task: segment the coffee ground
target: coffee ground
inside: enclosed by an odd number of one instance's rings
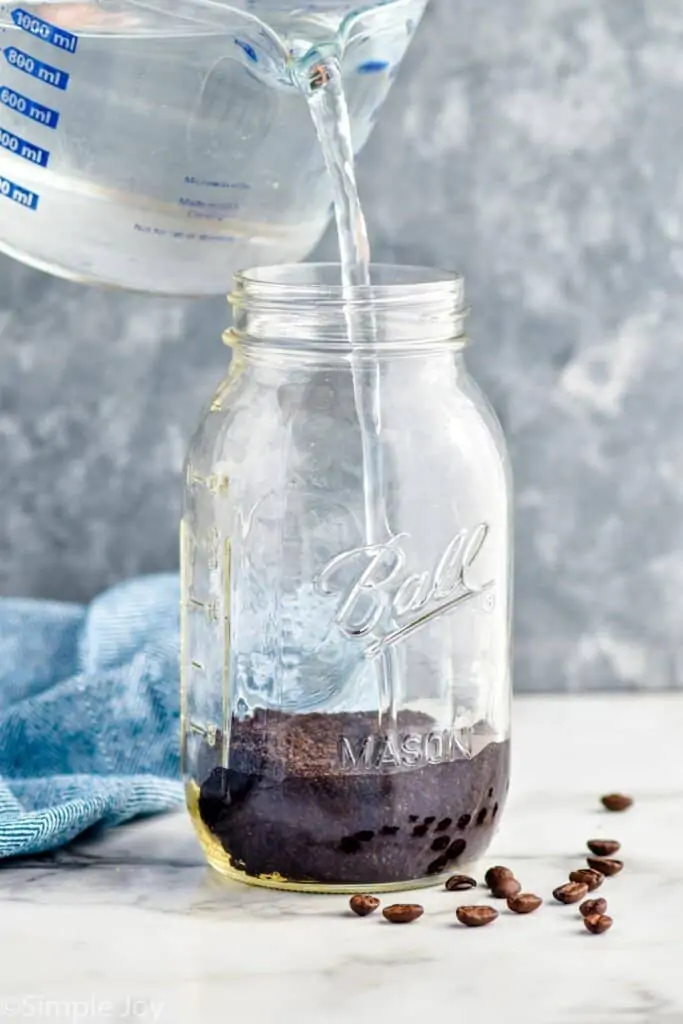
[[[507,793],[509,773],[509,744],[480,735],[474,756],[413,767],[363,769],[360,765],[344,768],[339,761],[339,736],[364,737],[376,730],[376,718],[367,714],[303,715],[257,712],[250,720],[232,720],[228,769],[214,766],[200,786],[199,813],[204,823],[222,844],[234,868],[254,877],[277,875],[288,881],[335,885],[401,883],[440,875],[483,854],[488,846]],[[425,734],[434,723],[425,715],[405,712],[399,716],[398,731]]]

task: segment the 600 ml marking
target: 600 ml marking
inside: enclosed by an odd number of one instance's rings
[[[48,85],[61,90],[66,90],[69,82],[69,74],[57,68],[36,59],[29,54],[11,45],[3,50],[6,61],[15,69],[27,74]]]
[[[26,140],[0,127],[0,148],[7,150],[12,153],[39,166],[46,167],[48,166],[50,156],[49,151],[34,145]]]
[[[24,207],[35,211],[38,207],[39,201],[39,196],[7,179],[0,176],[0,196],[9,199],[18,204]]]
[[[51,129],[56,129],[59,121],[59,113],[51,108],[42,105],[6,86],[0,86],[0,103],[16,113],[26,117],[35,122]]]
[[[12,20],[17,27],[35,37],[61,50],[72,54],[76,52],[78,44],[77,36],[63,29],[59,28],[21,8],[15,8],[11,14]]]

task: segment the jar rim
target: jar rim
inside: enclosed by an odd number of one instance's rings
[[[303,262],[249,268],[235,273],[235,283],[238,291],[251,293],[260,298],[309,298],[340,302],[353,298],[363,301],[414,299],[420,295],[426,298],[435,293],[459,295],[463,292],[463,276],[454,271],[449,271],[417,265],[370,263],[370,285],[357,285],[346,288],[341,284],[341,264],[333,262]]]

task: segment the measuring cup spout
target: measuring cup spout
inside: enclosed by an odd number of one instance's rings
[[[337,66],[341,58],[342,50],[337,40],[332,40],[327,43],[319,45],[307,51],[305,55],[293,61],[290,68],[290,75],[293,83],[307,95],[323,87],[328,83],[330,76],[330,66]]]

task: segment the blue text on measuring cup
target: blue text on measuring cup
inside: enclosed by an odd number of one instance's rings
[[[0,127],[0,148],[4,149],[23,159],[27,160],[36,165],[44,167],[48,167],[50,155],[49,151],[30,142],[5,129]]]
[[[59,113],[55,110],[38,103],[6,86],[0,86],[0,103],[16,113],[26,117],[35,122],[51,129],[56,129],[59,122]]]
[[[13,46],[9,46],[2,51],[6,61],[12,67],[36,79],[45,84],[61,90],[67,90],[70,75],[62,70],[39,60]]]
[[[22,206],[32,210],[37,210],[39,202],[39,197],[36,193],[32,192],[1,176],[0,177],[0,197],[4,197]]]
[[[45,86],[63,91],[68,88],[71,75],[65,71],[11,44],[0,51],[0,56],[12,70],[26,75]],[[75,53],[78,46],[77,36],[46,21],[21,8],[15,8],[11,13],[12,21],[18,28],[32,37],[54,47],[65,55]],[[61,112],[38,102],[8,86],[0,84],[0,104],[15,114],[19,115],[38,125],[55,130],[59,123]],[[49,150],[0,125],[0,149],[5,151],[36,166],[48,167],[51,155]],[[6,198],[28,210],[38,210],[40,195],[5,177],[0,176],[0,198]]]
[[[72,53],[76,52],[78,44],[77,36],[63,29],[59,28],[21,8],[15,8],[11,14],[12,20],[17,27],[35,37],[65,52]]]

